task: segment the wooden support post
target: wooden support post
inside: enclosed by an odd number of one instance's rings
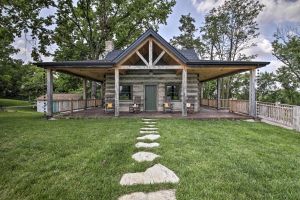
[[[149,54],[148,52],[149,56],[149,66],[153,66],[153,42],[151,38],[149,41]]]
[[[221,109],[221,78],[218,78],[217,81],[217,108],[218,110]]]
[[[300,106],[294,106],[293,109],[293,129],[299,132],[300,132]]]
[[[87,80],[85,79],[83,79],[83,95],[84,105],[84,109],[88,108],[87,107]]]
[[[119,116],[119,69],[117,68],[115,68],[115,115],[116,117]]]
[[[53,74],[52,69],[47,69],[47,118],[51,118],[53,115]]]
[[[182,71],[182,116],[185,116],[183,117],[187,116],[187,109],[186,105],[187,101],[187,71],[185,67]]]
[[[204,83],[200,82],[199,84],[200,94],[200,107],[202,105],[203,93],[203,91]]]
[[[249,90],[249,115],[253,117],[256,117],[256,69],[252,69],[251,71],[250,69],[250,73]]]
[[[70,99],[70,110],[72,114],[73,112],[73,101],[74,100]]]

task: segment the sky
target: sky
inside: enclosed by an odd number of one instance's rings
[[[265,7],[257,19],[259,26],[260,36],[255,40],[257,46],[247,50],[249,54],[258,54],[258,57],[254,60],[265,61],[271,61],[270,65],[263,69],[267,71],[274,71],[283,64],[272,55],[272,49],[271,42],[274,40],[273,35],[278,27],[295,26],[300,26],[300,0],[260,0],[261,3],[265,5]],[[180,26],[179,21],[181,15],[185,15],[191,12],[191,16],[196,19],[196,27],[199,27],[203,25],[205,15],[213,8],[223,4],[225,0],[178,0],[171,15],[167,18],[167,25],[161,25],[158,32],[168,41],[174,36],[181,34],[178,28]],[[31,61],[30,55],[31,49],[31,44],[25,41],[24,37],[16,39],[14,46],[20,48],[20,52],[14,57],[23,60],[26,62]],[[43,57],[42,61],[52,61],[52,57]],[[53,51],[55,50],[55,46],[51,46],[49,50]]]

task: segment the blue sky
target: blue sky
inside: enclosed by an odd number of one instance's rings
[[[255,60],[269,61],[272,63],[264,70],[272,71],[282,65],[272,54],[272,50],[271,43],[273,39],[273,35],[277,28],[278,27],[283,27],[288,25],[293,26],[300,26],[300,0],[259,0],[266,6],[263,11],[258,17],[258,22],[261,35],[256,39],[257,46],[247,50],[247,53],[252,54],[258,54],[258,56]],[[160,25],[159,34],[161,34],[168,42],[172,37],[180,34],[178,27],[179,27],[179,20],[181,16],[190,13],[192,17],[196,19],[196,27],[199,27],[203,25],[204,16],[214,7],[221,5],[226,0],[177,0],[177,2],[172,13],[167,20],[167,25]],[[23,60],[26,62],[31,61],[30,55],[31,49],[31,45],[25,42],[24,37],[16,39],[15,46],[21,50],[15,57]],[[52,57],[43,57],[43,61],[51,61]],[[50,50],[55,50],[55,46],[51,46]]]

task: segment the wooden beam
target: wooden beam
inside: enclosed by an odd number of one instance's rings
[[[145,59],[142,54],[141,55],[139,51],[136,51],[136,53],[144,63],[146,66],[149,66],[149,64]]]
[[[178,64],[184,65],[184,63],[180,61],[177,57],[170,52],[162,45],[158,42],[157,42],[154,40],[153,40],[157,46],[161,48],[161,49],[166,51],[171,58],[175,60]]]
[[[218,78],[217,81],[217,108],[218,110],[221,109],[221,78]]]
[[[51,118],[53,115],[53,74],[52,69],[47,69],[47,118]]]
[[[169,69],[182,69],[183,67],[179,65],[158,65],[152,66],[136,65],[122,65],[117,68],[119,69],[125,69],[129,70],[136,69],[158,69],[156,70],[162,69],[160,70]]]
[[[251,71],[250,69],[250,73],[249,90],[249,115],[253,117],[256,117],[256,69],[252,69]]]
[[[182,71],[182,116],[185,117],[187,116],[187,109],[186,105],[187,101],[187,71],[185,67]]]
[[[160,60],[166,52],[163,50],[153,63],[153,65],[156,65]]]
[[[84,109],[88,108],[87,107],[87,79],[83,79],[83,95],[84,105]]]
[[[149,41],[149,53],[148,51],[149,57],[149,66],[152,66],[153,64],[153,42],[151,38]]]
[[[116,117],[119,116],[119,69],[117,68],[115,68],[115,115]]]

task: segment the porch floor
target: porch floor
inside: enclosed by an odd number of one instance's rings
[[[192,119],[230,119],[234,120],[243,119],[250,119],[251,117],[247,115],[244,115],[230,112],[227,110],[218,110],[213,108],[205,107],[201,107],[199,112],[196,112],[192,114],[187,114],[189,115],[185,118]],[[89,108],[91,109],[77,111],[72,113],[65,113],[57,115],[57,117],[68,118],[66,117],[75,118],[97,118],[110,117],[114,117],[114,113],[105,113],[103,108]],[[182,118],[181,112],[166,113],[162,112],[142,112],[138,113],[120,112],[120,117],[141,117],[162,118]]]

